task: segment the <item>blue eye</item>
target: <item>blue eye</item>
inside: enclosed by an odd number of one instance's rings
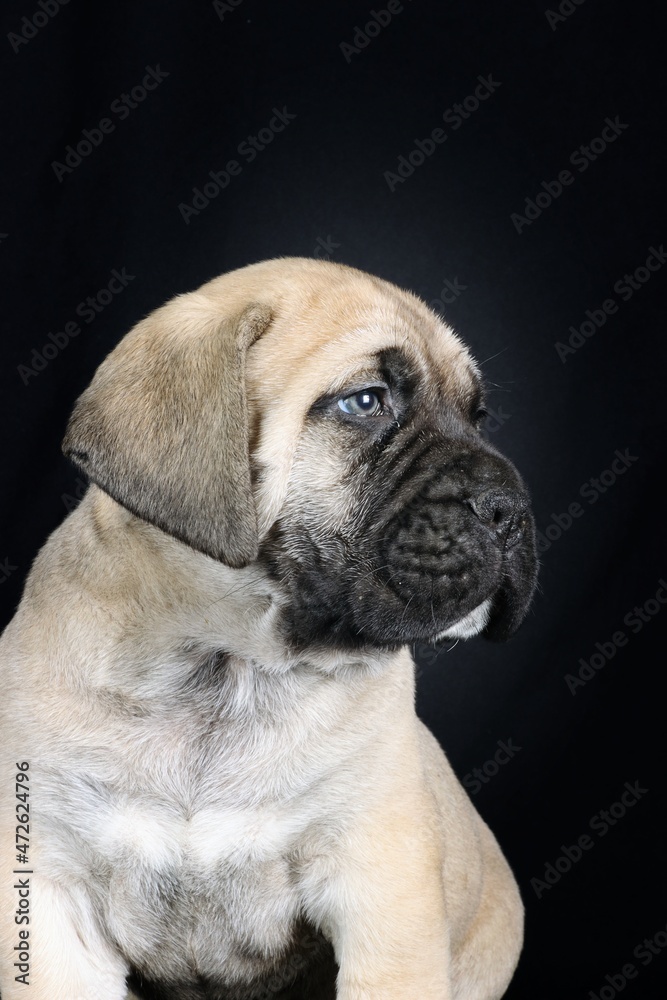
[[[338,406],[343,412],[357,416],[379,416],[383,411],[383,407],[382,402],[378,393],[371,390],[363,390],[346,397],[338,400]]]

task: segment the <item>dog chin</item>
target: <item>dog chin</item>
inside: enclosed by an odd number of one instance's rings
[[[462,618],[457,621],[435,636],[434,641],[438,642],[449,639],[469,639],[481,633],[488,623],[491,613],[492,599],[488,598]]]

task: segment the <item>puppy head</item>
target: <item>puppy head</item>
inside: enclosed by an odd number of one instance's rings
[[[105,361],[77,405],[64,444],[65,452],[103,489],[131,511],[202,552],[235,568],[257,561],[284,596],[281,629],[292,646],[391,646],[449,635],[469,636],[483,630],[491,638],[507,638],[524,617],[535,583],[534,529],[524,486],[515,468],[480,436],[481,388],[475,364],[456,336],[417,297],[354,269],[324,262],[291,258],[265,262],[220,277],[190,295],[180,296],[139,324]]]

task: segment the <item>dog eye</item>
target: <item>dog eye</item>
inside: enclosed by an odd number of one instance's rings
[[[475,413],[473,418],[473,422],[477,429],[481,429],[488,415],[488,411],[483,408],[478,408]]]
[[[365,417],[369,416],[373,417],[382,414],[384,410],[381,397],[377,391],[371,390],[363,390],[343,398],[339,399],[337,405],[344,413]]]

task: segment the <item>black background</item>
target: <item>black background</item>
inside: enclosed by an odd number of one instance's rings
[[[4,449],[0,558],[3,623],[13,614],[30,561],[47,534],[61,521],[78,480],[59,450],[69,409],[105,354],[136,321],[175,293],[192,289],[218,273],[270,256],[324,254],[409,287],[430,302],[441,297],[445,279],[463,288],[444,314],[471,346],[491,386],[491,439],[515,461],[530,486],[541,532],[577,501],[582,513],[543,553],[539,593],[520,633],[504,647],[476,640],[434,657],[420,649],[418,712],[436,733],[462,779],[494,758],[499,739],[521,748],[472,797],[495,832],[518,877],[527,907],[527,945],[508,997],[529,1000],[665,996],[667,948],[645,965],[632,951],[667,928],[665,827],[661,823],[664,715],[659,634],[667,618],[663,607],[635,633],[622,619],[654,597],[667,570],[664,542],[664,265],[624,303],[612,287],[667,239],[664,205],[664,40],[654,7],[587,0],[550,24],[543,3],[409,2],[358,52],[341,49],[370,18],[371,4],[237,2],[217,13],[212,3],[68,3],[37,30],[21,21],[40,10],[36,3],[11,1],[5,5],[2,244],[3,318],[7,321],[2,378]],[[135,276],[124,290],[33,376],[22,370],[76,314],[77,305],[106,286],[115,267]],[[234,157],[242,172],[187,225],[178,209]],[[609,297],[619,305],[616,313],[563,362],[555,348]],[[448,138],[392,191],[384,175],[439,126]],[[52,165],[106,116],[116,129],[59,180]],[[568,167],[575,180],[518,231],[510,217]],[[296,116],[251,163],[237,153],[239,143],[268,125],[276,107]],[[565,681],[621,628],[629,640],[573,694]],[[581,173],[568,159],[616,117],[628,127]],[[122,120],[109,107],[157,65],[169,76]],[[636,780],[647,791],[602,837],[588,825]],[[594,844],[554,885],[540,890],[546,867],[587,832]],[[465,99],[489,73],[499,85],[457,129],[442,114]],[[584,499],[579,489],[611,467],[617,449],[636,458],[612,485]],[[638,974],[620,990],[619,969],[630,961]],[[34,34],[22,43],[5,35]]]

